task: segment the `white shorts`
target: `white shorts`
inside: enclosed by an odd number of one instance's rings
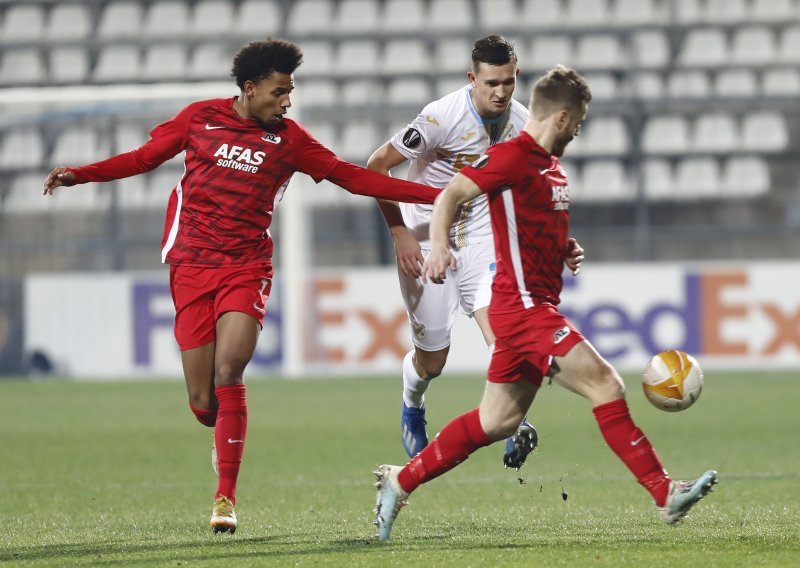
[[[489,305],[491,297],[491,286],[495,271],[494,240],[487,240],[480,243],[469,245],[453,252],[457,262],[457,271],[447,270],[446,278],[443,284],[436,284],[429,281],[423,285],[421,278],[403,276],[399,271],[400,286],[410,323],[413,344],[425,351],[438,351],[450,345],[451,334],[456,312],[460,308],[462,312],[471,317],[474,312]],[[426,258],[430,250],[422,249],[422,253]]]

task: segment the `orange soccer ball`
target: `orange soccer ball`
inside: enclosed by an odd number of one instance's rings
[[[702,392],[704,379],[702,370],[695,358],[683,351],[672,350],[659,353],[651,358],[645,369],[642,378],[642,384],[645,395],[650,402],[659,409],[670,412],[682,411],[694,404]]]

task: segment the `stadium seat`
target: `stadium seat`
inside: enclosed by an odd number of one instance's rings
[[[562,5],[561,0],[522,0],[521,9],[521,16],[518,22],[518,27],[521,26],[525,29],[558,28],[563,28],[565,15]]]
[[[64,203],[65,192],[58,192],[53,196],[43,197],[42,192],[42,184],[47,174],[47,171],[25,172],[15,176],[11,180],[8,193],[2,203],[3,210],[8,213],[32,213],[56,210]]]
[[[633,187],[622,163],[617,160],[593,160],[584,165],[581,172],[582,192],[585,201],[621,201],[630,200],[633,196]]]
[[[429,9],[426,29],[430,32],[436,33],[441,32],[467,32],[472,30],[474,20],[473,15],[472,2],[469,0],[438,0],[429,4]]]
[[[468,82],[464,73],[464,75],[455,76],[443,78],[436,81],[435,92],[434,97],[440,98],[465,86]],[[515,98],[520,99],[516,96],[522,92],[519,79],[515,91]]]
[[[380,27],[381,31],[392,33],[415,32],[425,29],[425,8],[422,0],[386,0],[383,16]]]
[[[170,193],[180,180],[183,174],[183,154],[182,154],[160,166],[146,177],[147,184],[145,189],[143,205],[144,208],[159,209],[165,209],[169,199]]]
[[[472,46],[468,40],[461,38],[446,38],[437,41],[435,51],[435,68],[438,72],[449,73],[457,73],[465,76],[467,71],[471,68],[471,58]]]
[[[665,8],[667,8],[665,3],[652,0],[616,0],[614,3],[611,20],[615,24],[621,26],[643,26],[664,23],[666,19]]]
[[[411,39],[388,40],[384,46],[382,61],[379,67],[382,73],[390,75],[420,73],[428,73],[431,69],[430,52],[423,40]]]
[[[676,177],[677,197],[689,200],[716,197],[720,195],[721,189],[720,169],[717,160],[713,158],[693,158],[685,158],[678,163]]]
[[[232,30],[233,18],[233,8],[232,3],[226,0],[202,0],[195,5],[191,17],[188,31],[193,35],[207,38],[210,36],[228,34]]]
[[[93,72],[93,81],[97,83],[104,83],[124,81],[134,81],[139,80],[141,73],[141,55],[139,47],[130,45],[108,45],[100,51],[96,65]]]
[[[282,29],[283,23],[282,13],[280,7],[276,1],[272,0],[244,0],[241,4],[237,13],[236,13],[232,27],[234,33],[248,36],[265,35],[269,35],[277,32]]]
[[[143,34],[147,37],[155,37],[176,38],[184,36],[188,32],[189,18],[189,11],[188,4],[181,0],[160,0],[151,4],[145,16],[143,26]]]
[[[572,65],[573,61],[572,40],[567,36],[560,35],[552,36],[536,35],[531,43],[531,47],[529,55],[522,60],[525,64],[527,68],[535,70],[537,72],[549,69],[554,65],[558,63],[566,65]]]
[[[737,122],[731,115],[723,113],[714,113],[710,114],[702,114],[697,118],[694,129],[692,149],[698,153],[726,153],[735,151],[740,140]]]
[[[143,19],[143,4],[139,2],[124,0],[110,3],[102,10],[97,30],[98,36],[102,38],[110,38],[114,39],[121,38],[139,37],[141,34],[141,30]]]
[[[750,16],[753,21],[760,22],[783,23],[781,22],[790,21],[798,16],[797,9],[793,3],[793,0],[753,0],[751,8]]]
[[[184,79],[184,75],[187,71],[187,63],[186,48],[184,44],[174,44],[155,44],[148,47],[144,54],[141,78],[147,80],[170,80],[172,81]]]
[[[790,97],[800,95],[800,69],[791,68],[765,69],[762,79],[761,91],[764,95],[771,96]]]
[[[108,142],[104,136],[100,136],[95,128],[86,125],[74,124],[63,130],[56,136],[54,146],[49,158],[49,166],[53,167],[57,166],[90,163],[102,158],[107,154]]]
[[[370,121],[364,122],[349,122],[344,126],[341,137],[341,144],[340,146],[341,154],[344,158],[359,164],[364,164],[375,149],[383,143],[384,141],[379,134],[374,123]]]
[[[227,45],[222,43],[208,43],[204,42],[194,47],[191,54],[187,71],[187,77],[191,79],[218,80],[225,80],[230,77],[232,56],[234,55]]]
[[[584,76],[591,87],[592,97],[592,101],[611,101],[620,96],[617,80],[612,73],[585,73]],[[527,99],[529,93],[525,93],[525,98]]]
[[[784,29],[783,33],[781,34],[779,55],[778,59],[780,62],[792,64],[800,64],[800,26],[792,26]]]
[[[715,82],[715,92],[717,96],[724,97],[756,97],[758,90],[758,86],[756,77],[754,72],[748,69],[735,69],[733,70],[725,70],[718,72]]]
[[[10,48],[2,51],[0,63],[0,85],[35,85],[43,83],[46,78],[44,65],[39,49],[33,48]]]
[[[590,27],[594,28],[607,26],[610,22],[610,11],[607,0],[567,0],[565,18],[563,24],[569,27]]]
[[[494,33],[498,33],[519,27],[519,10],[516,0],[494,0],[491,2],[477,2],[478,12],[477,20],[481,26],[484,34]]]
[[[681,154],[686,152],[690,149],[688,123],[684,117],[679,115],[658,116],[649,118],[645,123],[642,135],[642,143],[644,151],[649,154],[663,154],[676,153]]]
[[[788,147],[789,137],[788,127],[785,119],[779,112],[771,111],[758,111],[745,115],[742,124],[742,139],[744,149],[759,152],[778,152],[783,151]]]
[[[601,115],[588,121],[585,130],[575,140],[582,139],[586,153],[596,155],[621,156],[629,151],[630,145],[628,130],[623,119],[619,116]]]
[[[636,98],[640,98],[648,100],[659,99],[666,96],[666,91],[663,78],[661,74],[656,72],[642,72],[641,71],[632,75],[630,79],[630,87],[631,91]]]
[[[340,43],[336,59],[335,70],[338,75],[355,75],[359,76],[368,75],[375,75],[380,71],[378,43],[368,40],[348,40]]]
[[[38,128],[16,128],[5,131],[0,144],[0,168],[5,169],[28,168],[36,168],[42,165],[44,156],[44,145],[41,133]]]
[[[303,58],[303,64],[298,70],[296,74],[301,77],[328,76],[334,72],[334,61],[332,43],[325,41],[309,41],[302,44]]]
[[[149,175],[139,175],[117,180],[113,189],[116,193],[117,202],[122,209],[127,210],[139,210],[149,208],[150,205],[148,197],[148,179]],[[163,203],[166,204],[167,200],[166,198]]]
[[[287,21],[287,29],[289,34],[303,36],[326,35],[330,33],[331,23],[333,20],[333,9],[334,3],[327,0],[298,0],[286,5],[291,5]]]
[[[381,106],[385,98],[384,87],[377,79],[361,79],[360,80],[344,81],[341,87],[339,101],[345,105],[370,106]],[[329,100],[328,105],[335,101]]]
[[[703,98],[708,97],[711,93],[711,84],[709,75],[706,71],[698,70],[688,70],[684,71],[675,71],[669,77],[667,87],[667,92],[671,97],[678,98]]]
[[[5,11],[0,30],[0,37],[4,43],[9,43],[13,41],[34,41],[42,38],[44,34],[45,14],[44,9],[44,5],[36,3],[23,3],[10,5]]]
[[[686,67],[713,67],[725,65],[728,61],[728,50],[725,32],[719,28],[700,28],[688,31],[679,52],[678,59],[679,64]]]
[[[408,106],[421,107],[432,99],[429,82],[427,79],[405,78],[390,80],[387,90],[386,100],[390,104],[400,106]]]
[[[618,35],[607,34],[599,35],[594,34],[582,36],[578,39],[575,57],[575,64],[579,69],[586,70],[602,69],[615,70],[628,67],[627,53],[623,50]]]
[[[751,66],[756,66],[768,64],[774,61],[777,55],[775,36],[772,30],[763,26],[753,26],[737,29],[733,37],[731,59],[732,64]]]
[[[86,48],[81,46],[63,46],[49,49],[49,78],[52,83],[59,84],[65,84],[84,83],[88,75],[89,69],[89,62]]]
[[[768,165],[762,157],[751,155],[734,157],[726,161],[723,174],[723,185],[725,193],[737,196],[749,197],[762,195],[770,189],[770,177]]]
[[[706,0],[704,15],[704,20],[710,24],[733,24],[747,21],[749,14],[748,6],[749,0]]]
[[[645,191],[646,196],[648,200],[656,201],[661,200],[670,200],[675,198],[676,184],[673,173],[673,168],[668,160],[660,159],[648,159],[644,161],[642,174]]]
[[[343,101],[347,105],[350,101],[345,97],[339,97],[336,82],[328,79],[302,79],[295,82],[296,88],[292,93],[291,100],[298,105],[301,109],[306,106],[331,106],[335,104],[339,101]]]
[[[632,35],[630,53],[631,63],[640,68],[649,69],[658,69],[666,67],[669,63],[671,58],[669,42],[665,32],[658,30],[648,30],[644,31],[638,31]]]
[[[140,146],[146,142],[149,137],[144,127],[138,122],[121,122],[116,125],[114,131],[113,140],[114,146],[111,148],[109,153],[116,154],[132,150]]]
[[[58,38],[59,40],[72,39],[81,39],[88,38],[92,31],[92,22],[88,6],[80,3],[58,3],[51,8],[45,29],[45,38]]]
[[[701,22],[704,18],[700,4],[701,0],[673,0],[674,4],[675,18],[679,24],[695,24]]]
[[[336,127],[333,123],[325,121],[304,121],[304,125],[317,140],[325,146],[339,154],[338,131]]]
[[[377,30],[380,23],[380,4],[371,0],[342,0],[336,13],[334,22],[331,31],[338,34],[347,35],[362,33],[366,30]]]

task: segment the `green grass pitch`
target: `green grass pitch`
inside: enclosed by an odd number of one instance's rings
[[[519,473],[501,468],[502,444],[483,449],[453,471],[417,490],[399,517],[390,543],[374,541],[372,470],[377,464],[406,462],[399,436],[400,378],[379,377],[288,381],[249,379],[249,433],[238,493],[239,529],[235,535],[213,535],[207,525],[215,482],[209,462],[211,431],[199,425],[189,411],[183,385],[177,381],[102,382],[0,380],[0,431],[2,435],[0,564],[27,566],[152,566],[580,566],[800,566],[800,376],[796,373],[747,373],[707,373],[705,391],[694,407],[677,414],[664,413],[647,404],[635,377],[628,377],[628,397],[635,421],[645,430],[674,478],[693,477],[710,467],[719,470],[720,483],[680,526],[666,526],[659,520],[645,491],[603,443],[587,402],[557,386],[541,389],[531,416],[540,433],[540,447]],[[429,433],[434,434],[448,419],[477,405],[483,386],[482,377],[444,374],[428,391]]]

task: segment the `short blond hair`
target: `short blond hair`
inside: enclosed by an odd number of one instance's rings
[[[530,114],[536,118],[543,118],[560,109],[566,107],[572,110],[578,110],[591,101],[592,95],[586,80],[575,70],[559,64],[554,67],[538,80],[533,89],[529,106]]]

